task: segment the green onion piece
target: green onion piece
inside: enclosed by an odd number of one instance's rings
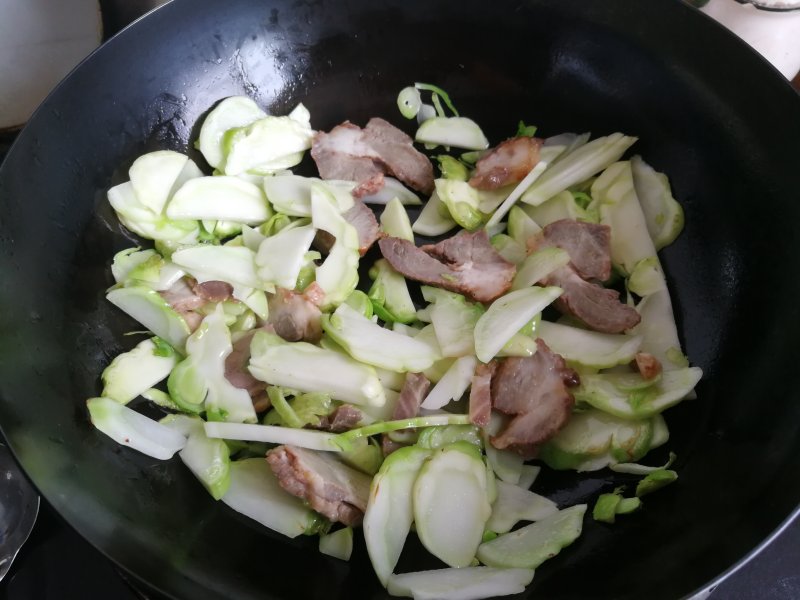
[[[401,90],[397,98],[397,104],[400,112],[406,119],[412,119],[417,116],[422,103],[420,94],[417,88],[409,86]]]
[[[338,434],[334,439],[334,443],[340,446],[342,450],[349,451],[352,446],[352,442],[358,439],[370,436],[408,428],[417,428],[448,425],[465,425],[470,424],[469,415],[441,414],[399,420],[379,422]]]
[[[533,137],[537,131],[537,127],[533,125],[526,125],[521,119],[518,124],[518,128],[516,134],[517,137],[525,136],[529,137]]]
[[[451,101],[449,95],[441,88],[432,84],[416,82],[414,86],[417,90],[424,90],[434,92],[433,100],[435,104],[437,100],[437,96],[440,97],[455,116],[459,116],[458,112]]]

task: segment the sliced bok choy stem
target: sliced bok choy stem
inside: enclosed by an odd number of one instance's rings
[[[224,161],[224,154],[222,142],[224,133],[231,129],[246,126],[267,116],[265,112],[250,98],[246,96],[233,96],[223,100],[209,112],[204,120],[200,130],[197,146],[209,165],[213,168],[217,167]]]
[[[556,247],[544,247],[528,255],[519,267],[512,284],[512,290],[517,290],[527,288],[542,281],[553,272],[559,268],[567,265],[570,261],[569,254],[563,249]]]
[[[599,369],[609,368],[621,364],[629,363],[638,351],[642,343],[642,336],[620,335],[600,333],[560,324],[542,321],[539,327],[538,334],[547,344],[553,352],[560,354],[568,361],[575,362],[587,367]]]
[[[299,176],[291,174],[272,176],[263,178],[263,187],[267,198],[277,211],[286,215],[298,217],[308,217],[312,216],[311,199],[312,185],[325,190],[329,198],[332,199],[339,212],[344,212],[350,209],[354,203],[352,195],[346,190],[330,182],[324,182],[317,178]]]
[[[533,183],[539,179],[549,166],[546,161],[540,160],[534,167],[519,183],[503,202],[494,212],[488,221],[485,227],[491,227],[499,223],[511,209],[517,201],[521,198],[523,194]]]
[[[186,437],[110,398],[99,397],[88,399],[87,406],[92,424],[100,431],[122,445],[128,446],[151,457],[163,460],[169,459],[186,445]]]
[[[635,156],[630,160],[635,190],[642,208],[650,235],[657,250],[662,248],[672,243],[682,231],[684,224],[684,215],[682,207],[673,197],[668,178],[662,173],[657,172],[639,156]]]
[[[416,600],[461,600],[498,597],[522,593],[534,577],[534,571],[530,569],[499,569],[482,566],[474,567],[450,568],[400,574],[389,577],[387,589],[392,596],[412,597]]]
[[[433,193],[425,204],[417,219],[412,226],[412,230],[417,234],[429,236],[437,236],[446,233],[458,225],[452,217],[447,207],[441,199],[435,189]]]
[[[677,456],[674,452],[670,452],[667,462],[662,466],[648,466],[635,463],[628,463],[628,462],[609,465],[609,468],[613,471],[621,473],[637,475],[646,475],[655,471],[664,470],[668,469],[673,464],[677,457]]]
[[[357,249],[352,249],[337,239],[322,265],[316,267],[315,281],[325,293],[325,308],[335,306],[343,302],[356,287],[359,279],[358,273],[359,253]]]
[[[242,246],[223,246],[199,245],[175,251],[172,256],[172,261],[194,276],[199,281],[217,280],[227,282],[234,286],[239,285],[255,289],[265,289],[265,284],[256,274],[255,255],[251,250]]]
[[[319,545],[319,552],[345,561],[349,561],[353,548],[353,529],[350,527],[345,527],[334,532],[320,536]]]
[[[158,292],[143,286],[131,286],[112,290],[106,296],[108,300],[179,351],[183,353],[186,340],[191,331],[182,316],[171,307]]]
[[[224,503],[234,510],[287,537],[294,538],[304,533],[314,519],[314,512],[305,505],[302,500],[286,492],[281,486],[265,460],[261,457],[235,461],[230,464],[230,484],[228,490],[221,498]]]
[[[136,159],[129,170],[130,182],[137,198],[141,204],[156,214],[161,214],[171,195],[175,191],[174,187],[189,160],[187,156],[173,151],[163,150],[145,154]]]
[[[381,226],[386,235],[403,239],[414,242],[414,235],[408,215],[401,201],[395,197],[387,203],[385,208],[380,217]]]
[[[542,520],[512,532],[504,534],[480,545],[477,555],[480,561],[489,566],[505,568],[525,568],[534,569],[547,560],[558,554],[563,548],[569,545],[579,537],[582,530],[583,519],[587,506],[580,504],[560,511]]]
[[[526,464],[522,466],[519,480],[517,484],[521,489],[529,490],[537,478],[541,470],[540,466]]]
[[[624,153],[637,139],[617,132],[609,136],[598,138],[574,150],[553,164],[521,197],[522,202],[536,206],[543,203],[557,194],[585,180],[601,171],[620,158]]]
[[[430,451],[413,446],[409,446],[396,451],[387,457],[371,484],[370,494],[363,522],[364,536],[369,556],[375,572],[382,584],[386,585],[396,565],[413,521],[412,489],[420,469],[430,455]]]
[[[496,484],[497,488],[497,497],[492,506],[492,513],[486,525],[488,530],[498,533],[507,533],[518,521],[538,521],[559,512],[556,503],[544,497],[529,491],[517,485],[498,480]]]
[[[428,395],[422,403],[420,407],[431,410],[442,408],[452,400],[459,400],[470,385],[478,360],[473,356],[464,356],[457,359],[430,391]]]
[[[336,441],[343,449],[348,450],[352,443],[356,440],[374,435],[406,429],[450,425],[465,425],[470,424],[468,415],[461,415],[444,413],[390,421],[383,421],[368,425],[336,435]]]
[[[160,350],[151,338],[141,342],[133,349],[117,356],[102,373],[102,380],[104,384],[102,395],[121,403],[126,404],[153,386],[167,377],[177,361],[174,350],[162,341]]]
[[[386,310],[394,323],[410,323],[416,319],[416,310],[405,279],[402,275],[395,271],[385,259],[378,259],[370,270],[369,275],[374,281],[368,292],[369,298],[373,303],[377,303]]]
[[[395,371],[421,372],[430,367],[439,357],[432,346],[417,338],[413,338],[385,329],[356,311],[346,304],[341,304],[332,315],[322,315],[322,326],[325,332],[356,359],[364,363]]]
[[[644,297],[667,289],[665,276],[661,268],[660,262],[656,256],[652,256],[636,263],[627,280],[627,289],[631,292],[639,296]]]
[[[594,221],[596,220],[589,212],[578,205],[571,191],[565,190],[556,195],[540,205],[536,206],[526,205],[523,210],[542,227],[544,227],[556,221],[563,219],[568,219],[588,221]]]
[[[664,372],[660,381],[650,388],[626,392],[615,386],[610,375],[598,374],[581,376],[581,386],[574,391],[576,399],[590,404],[603,411],[624,419],[642,419],[651,417],[680,402],[692,391],[702,377],[702,370],[696,367],[689,367]]]
[[[502,347],[528,322],[562,294],[563,290],[557,287],[548,287],[542,288],[534,287],[513,291],[495,300],[487,310],[485,314],[478,319],[474,331],[476,356],[483,362],[487,362],[496,356]]]
[[[264,281],[289,290],[294,289],[301,270],[305,262],[306,255],[316,234],[316,230],[310,226],[291,228],[285,228],[274,235],[266,238],[260,243],[255,259],[255,264],[257,268],[257,276]]]
[[[427,144],[461,148],[469,150],[482,150],[489,147],[489,142],[478,125],[469,118],[461,117],[445,117],[437,116],[425,120],[419,127],[414,138],[417,142]]]
[[[255,422],[257,418],[249,395],[246,390],[234,387],[225,376],[225,360],[232,351],[230,334],[226,325],[223,306],[219,302],[213,312],[205,317],[199,327],[186,341],[187,358],[174,368],[168,380],[168,388],[174,401],[183,408],[197,412],[205,410],[209,419],[238,422]]]
[[[396,199],[403,205],[421,205],[422,201],[415,193],[407,188],[396,179],[388,176],[384,178],[384,184],[382,188],[373,194],[366,195],[361,197],[361,201],[367,204],[388,204],[391,200]]]
[[[492,412],[488,426],[483,430],[484,442],[484,446],[487,462],[496,476],[503,481],[512,484],[518,484],[522,474],[524,465],[524,460],[522,456],[509,450],[503,450],[495,448],[491,443],[491,436],[496,435],[502,428],[506,420],[498,412]]]
[[[290,343],[283,340],[276,335],[265,331],[259,331],[254,335],[251,348],[250,372],[257,378],[271,384],[307,392],[317,392],[328,393],[335,399],[362,405],[382,406],[386,400],[383,388],[373,368],[354,360],[342,352],[321,348],[305,342]]]
[[[438,346],[443,357],[459,357],[475,354],[475,346],[474,329],[484,310],[481,305],[468,302],[463,296],[423,285],[423,296],[432,303],[430,307],[430,317]]]
[[[272,211],[260,187],[235,177],[225,176],[201,177],[192,179],[183,184],[176,192],[167,206],[166,213],[170,219],[221,220],[249,224],[258,224],[264,222],[272,215]]]
[[[495,250],[506,260],[518,266],[522,263],[527,256],[527,251],[526,247],[518,242],[509,235],[502,233],[491,236],[491,243]]]
[[[337,443],[337,435],[320,431],[266,425],[214,422],[206,422],[204,426],[206,434],[209,438],[271,443],[272,444],[287,444],[313,450],[338,452],[343,449]]]
[[[154,212],[139,201],[134,190],[132,183],[128,181],[113,187],[107,192],[108,200],[123,225],[130,230],[146,238],[164,242],[187,244],[195,243],[198,238],[199,230],[197,221],[172,221],[162,214]]]
[[[637,334],[642,336],[641,351],[649,353],[657,358],[665,371],[688,366],[688,361],[682,353],[670,296],[668,289],[663,289],[644,297],[637,307],[641,317],[641,322],[632,330]]]
[[[517,206],[513,206],[509,211],[508,224],[508,233],[514,240],[527,249],[529,245],[529,241],[541,232],[542,228],[523,209]]]
[[[418,536],[425,547],[435,556],[452,567],[466,567],[471,564],[482,538],[486,523],[491,513],[491,507],[487,497],[487,472],[478,448],[466,442],[457,442],[435,451],[432,456],[422,467],[413,486],[414,520]]]
[[[484,216],[480,209],[480,197],[479,192],[465,181],[450,179],[435,179],[435,188],[437,195],[444,204],[455,222],[462,227],[472,232],[483,224]]]

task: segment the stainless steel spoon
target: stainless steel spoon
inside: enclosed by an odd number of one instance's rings
[[[5,445],[0,444],[0,581],[5,577],[20,549],[29,537],[35,523],[38,513],[40,500],[37,493],[21,472]]]

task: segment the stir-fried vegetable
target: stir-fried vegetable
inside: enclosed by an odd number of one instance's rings
[[[662,412],[692,394],[703,373],[683,355],[659,249],[677,239],[684,217],[666,178],[638,157],[620,160],[637,138],[618,133],[591,140],[589,134],[566,133],[538,140],[536,126],[520,120],[493,148],[478,123],[458,112],[448,94],[434,84],[418,83],[401,90],[396,102],[402,117],[418,121],[414,140],[379,118],[362,129],[348,122],[328,133],[314,131],[310,112],[300,103],[289,115],[269,115],[249,97],[225,98],[205,116],[196,145],[214,172],[205,173],[183,153],[161,150],[142,155],[129,168],[129,180],[110,188],[107,199],[124,226],[147,241],[114,254],[108,300],[154,334],[112,360],[102,373],[103,393],[87,401],[90,418],[99,432],[158,461],[178,455],[214,500],[285,536],[319,535],[319,552],[348,561],[360,523],[374,572],[391,594],[433,600],[493,597],[523,592],[539,565],[579,538],[587,505],[561,506],[532,490],[541,469],[612,472],[643,477],[630,498],[620,487],[595,499],[593,519],[607,523],[643,508],[640,498],[678,479],[671,463],[653,467],[637,463],[670,438]],[[395,574],[407,538],[415,534],[428,551],[451,568]],[[620,327],[598,325],[585,310],[614,311],[618,295],[603,286],[620,291],[630,321]],[[564,221],[592,229],[572,240],[548,238]],[[310,148],[321,177],[302,176],[292,171]],[[141,402],[168,414],[158,422],[136,410]],[[413,140],[435,152],[427,157],[412,146]],[[417,238],[449,235],[437,245]],[[395,161],[387,147],[401,148],[402,160]],[[379,205],[377,221],[366,205]],[[412,225],[413,205],[423,205]],[[333,155],[345,165],[324,163]]]

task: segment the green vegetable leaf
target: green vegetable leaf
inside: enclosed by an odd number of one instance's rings
[[[526,125],[521,119],[518,124],[516,135],[518,137],[525,136],[529,137],[533,137],[537,131],[537,127],[533,125]]]
[[[661,469],[650,473],[638,483],[636,490],[636,496],[640,497],[656,491],[677,480],[678,476],[674,470]]]

